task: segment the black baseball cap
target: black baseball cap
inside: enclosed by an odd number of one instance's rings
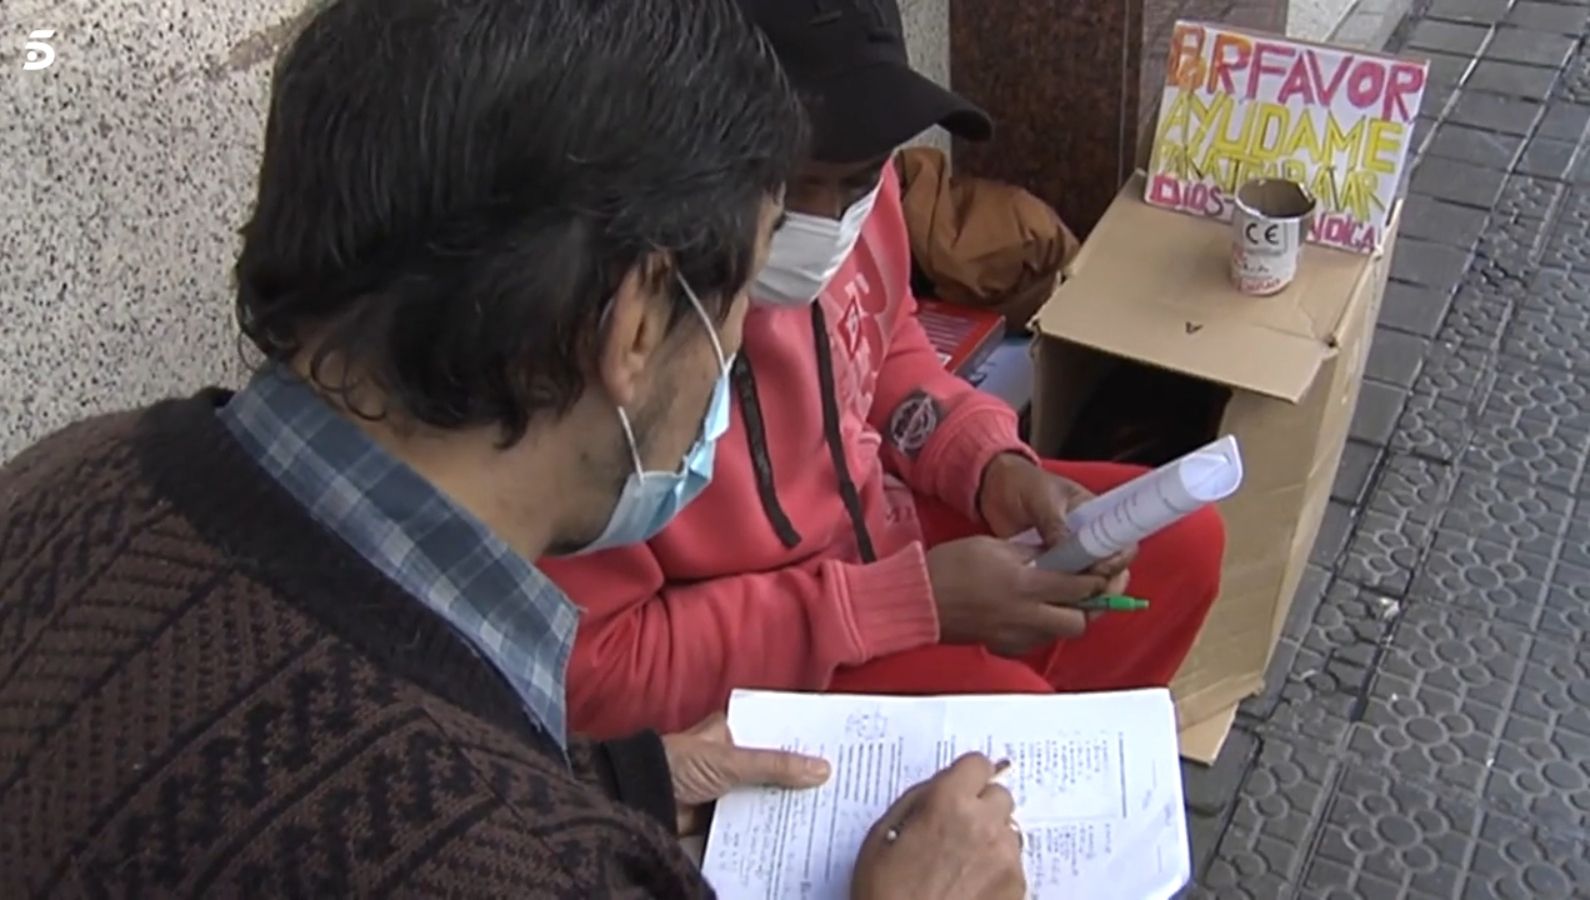
[[[897,0],[740,0],[741,6],[769,40],[794,85],[805,98],[813,127],[812,158],[833,163],[861,162],[882,156],[935,124],[959,137],[983,141],[992,135],[992,121],[979,107],[910,68]]]

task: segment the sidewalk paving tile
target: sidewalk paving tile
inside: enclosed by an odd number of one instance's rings
[[[1484,793],[1487,800],[1500,807],[1511,807],[1524,816],[1583,834],[1590,823],[1590,648],[1581,640],[1536,639],[1523,660],[1523,671],[1510,707],[1506,710],[1500,740]]]
[[[1311,837],[1342,766],[1338,758],[1322,750],[1313,741],[1265,736],[1256,759],[1240,786],[1235,810],[1220,843],[1216,858],[1201,879],[1201,888],[1192,896],[1233,900],[1271,900],[1292,895],[1311,846]]]
[[[1481,813],[1470,799],[1452,795],[1390,769],[1358,764],[1345,767],[1338,789],[1329,802],[1316,849],[1301,883],[1305,896],[1366,900],[1451,897],[1466,879],[1464,864],[1471,857]]]
[[[1431,396],[1458,403],[1477,412],[1494,383],[1496,366],[1494,355],[1483,349],[1450,344],[1437,344],[1433,346],[1424,362],[1413,389],[1415,394]]]
[[[1425,241],[1410,237],[1399,237],[1395,251],[1391,274],[1398,280],[1431,288],[1450,294],[1461,280],[1472,255],[1465,249]]]
[[[1548,586],[1546,598],[1543,604],[1540,628],[1542,635],[1572,642],[1583,642],[1590,638],[1590,568],[1580,556],[1587,545],[1581,542],[1576,548],[1572,543],[1576,536],[1571,529],[1563,547],[1562,557]]]
[[[1577,143],[1584,139],[1586,130],[1590,127],[1590,106],[1573,103],[1557,101],[1548,104],[1537,132],[1540,136],[1570,141]]]
[[[1439,117],[1444,114],[1450,102],[1457,92],[1456,86],[1432,83],[1427,86],[1421,98],[1418,110],[1419,117],[1409,146],[1416,148],[1424,146]]]
[[[1539,621],[1552,563],[1551,558],[1514,552],[1508,544],[1466,536],[1456,530],[1437,528],[1433,545],[1410,589],[1410,602],[1436,603],[1466,609],[1526,628],[1533,627]]]
[[[1403,216],[1399,234],[1465,249],[1473,247],[1484,230],[1488,209],[1478,209],[1447,202],[1419,194],[1411,194],[1404,201]]]
[[[1528,898],[1532,900],[1567,900],[1582,896],[1583,885],[1590,884],[1590,848],[1583,833],[1576,834],[1552,831],[1529,819],[1511,816],[1497,811],[1487,811],[1478,832],[1462,895],[1463,900],[1501,900],[1505,898]]]
[[[1565,180],[1572,170],[1578,150],[1576,142],[1535,136],[1527,144],[1516,168],[1520,174],[1555,180]]]
[[[1553,32],[1505,26],[1496,29],[1482,54],[1482,58],[1490,58],[1555,68],[1562,66],[1577,45],[1576,37]]]
[[[1542,113],[1543,105],[1535,101],[1466,89],[1461,91],[1450,115],[1451,121],[1468,126],[1522,136],[1529,134]]]
[[[1420,285],[1397,281],[1389,281],[1382,302],[1380,326],[1393,328],[1414,334],[1433,338],[1441,326],[1451,302],[1450,293]]]
[[[1413,191],[1443,200],[1488,210],[1496,203],[1505,186],[1508,176],[1505,171],[1456,160],[1441,158],[1430,158],[1420,165],[1409,184]]]
[[[1565,492],[1495,475],[1464,471],[1459,473],[1453,494],[1440,511],[1440,526],[1442,530],[1509,547],[1517,551],[1548,558],[1556,557],[1566,536],[1574,499]]]
[[[1350,439],[1343,448],[1343,455],[1332,487],[1332,498],[1351,506],[1356,506],[1362,503],[1382,454],[1382,447]]]
[[[1250,731],[1240,725],[1231,730],[1214,764],[1206,765],[1185,761],[1181,765],[1185,801],[1188,808],[1201,814],[1212,815],[1220,814],[1229,808],[1242,778],[1248,767],[1257,748],[1258,738]]]
[[[1408,592],[1415,573],[1429,548],[1440,511],[1450,495],[1457,475],[1447,463],[1395,453],[1383,467],[1350,541],[1340,569],[1341,577],[1353,583],[1400,598]]]
[[[1527,898],[1531,900],[1570,900],[1590,873],[1585,835],[1548,830],[1529,818],[1513,815],[1386,768],[1348,766],[1320,829],[1318,849],[1306,872],[1300,896],[1339,898],[1465,898]]]
[[[1575,491],[1590,448],[1590,433],[1568,428],[1556,422],[1515,418],[1505,413],[1489,412],[1481,415],[1468,448],[1460,461],[1462,468],[1506,476],[1568,492]]]
[[[1534,0],[1520,0],[1503,19],[1508,25],[1577,37],[1585,33],[1588,9],[1582,5],[1565,5],[1557,3],[1534,2]]]
[[[1510,170],[1520,152],[1524,142],[1523,135],[1501,134],[1495,132],[1447,121],[1438,126],[1428,147],[1429,155],[1459,160],[1505,171]]]
[[[1428,340],[1400,331],[1382,328],[1375,331],[1365,371],[1367,377],[1404,388],[1411,388],[1418,377],[1423,360],[1429,348]]]
[[[1580,104],[1590,104],[1590,56],[1581,51],[1580,55],[1564,69],[1563,81],[1559,89],[1559,94],[1563,99]]]
[[[1402,228],[1356,412],[1317,543],[1259,694],[1240,705],[1236,748],[1212,771],[1189,775],[1191,818],[1198,861],[1194,898],[1487,900],[1584,897],[1590,881],[1590,152],[1590,47],[1583,41],[1590,0],[1435,0],[1409,26],[1409,55],[1429,54],[1437,101],[1455,87],[1443,121],[1419,118],[1431,139],[1409,176]]]
[[[1349,429],[1349,437],[1384,447],[1390,441],[1407,395],[1406,391],[1396,386],[1375,381],[1365,381],[1362,386],[1355,414]]]
[[[1483,790],[1531,639],[1527,630],[1491,618],[1428,603],[1410,602],[1402,613],[1371,685],[1364,720],[1354,724],[1348,747],[1354,759],[1384,767],[1477,798]]]
[[[1542,253],[1548,230],[1548,220],[1533,217],[1507,216],[1498,213],[1491,220],[1476,249],[1477,255],[1487,260],[1517,260],[1535,263]]]
[[[1475,64],[1477,58],[1470,54],[1456,54],[1414,49],[1407,52],[1409,58],[1422,59],[1428,63],[1427,77],[1429,86],[1455,87],[1462,83]]]
[[[1570,521],[1568,533],[1564,545],[1560,572],[1566,573],[1590,575],[1590,500],[1579,499],[1575,517]],[[1586,578],[1585,584],[1590,584],[1590,578]]]
[[[1510,0],[1433,0],[1426,12],[1427,18],[1459,22],[1477,23],[1487,25],[1502,21],[1509,16]]]
[[[1556,220],[1542,261],[1544,265],[1561,268],[1572,267],[1590,271],[1590,185],[1578,184],[1566,191],[1558,207]],[[1580,169],[1585,169],[1590,162],[1590,154],[1581,154]]]
[[[1436,337],[1437,343],[1477,348],[1492,351],[1498,349],[1515,310],[1516,302],[1513,292],[1503,285],[1492,284],[1481,279],[1470,279],[1455,295],[1447,317]]]
[[[1554,68],[1543,67],[1486,58],[1480,60],[1467,80],[1465,87],[1543,102],[1549,95],[1559,74]]]
[[[1499,197],[1489,226],[1482,236],[1478,250],[1479,255],[1488,259],[1510,259],[1533,266],[1540,258],[1550,231],[1550,222],[1567,187],[1561,182],[1518,174],[1508,178]]]
[[[1590,382],[1568,370],[1534,366],[1516,358],[1502,357],[1497,359],[1490,392],[1482,409],[1488,414],[1505,417],[1511,421],[1532,420],[1552,424],[1565,431],[1576,432],[1590,431]]]
[[[1410,398],[1397,427],[1391,446],[1392,451],[1448,464],[1455,463],[1466,449],[1473,433],[1472,412],[1465,404],[1434,395],[1415,392]]]
[[[1337,560],[1345,549],[1350,538],[1356,517],[1356,509],[1344,503],[1332,501],[1327,504],[1310,559],[1315,564],[1333,568]]]
[[[1478,52],[1493,30],[1487,25],[1448,22],[1437,20],[1426,20],[1413,29],[1407,45],[1412,50],[1423,50],[1460,55],[1472,55]]]
[[[1321,566],[1310,564],[1305,569],[1265,676],[1265,687],[1259,694],[1244,701],[1239,710],[1244,722],[1266,722],[1281,702],[1282,694],[1294,670],[1298,654],[1313,632],[1315,616],[1334,577],[1331,571]]]
[[[1586,318],[1565,312],[1556,314],[1537,309],[1527,308],[1518,311],[1509,325],[1503,344],[1503,352],[1507,355],[1528,361],[1536,365],[1575,371],[1584,374],[1590,374],[1590,349],[1584,342]]]
[[[1255,713],[1263,712],[1263,720],[1252,727],[1262,736],[1278,735],[1287,740],[1306,740],[1338,751],[1344,748],[1351,724],[1360,713],[1380,649],[1388,638],[1402,603],[1397,599],[1337,577],[1315,604],[1307,629],[1293,643],[1291,669],[1279,683],[1268,709],[1254,708]]]
[[[1552,216],[1566,188],[1557,181],[1525,175],[1514,174],[1506,179],[1496,209],[1499,214],[1524,218],[1547,219]]]

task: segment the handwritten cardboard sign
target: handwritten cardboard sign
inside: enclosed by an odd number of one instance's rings
[[[1255,177],[1279,177],[1302,183],[1319,203],[1307,237],[1311,241],[1364,254],[1378,250],[1399,189],[1416,117],[1427,81],[1427,64],[1358,51],[1328,47],[1220,26],[1179,21],[1175,26],[1145,192],[1147,203],[1184,212],[1229,221],[1238,188]]]

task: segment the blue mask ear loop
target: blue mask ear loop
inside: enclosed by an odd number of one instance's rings
[[[729,368],[727,357],[723,350],[717,331],[696,294],[680,273],[675,269],[675,276],[676,280],[685,293],[699,317],[708,334],[720,364],[720,373],[727,376]]]
[[[675,270],[675,279],[683,290],[706,330],[720,364],[720,372],[727,377],[729,366],[718,335],[696,294],[679,272]],[[635,437],[630,419],[622,405],[614,404],[631,454],[633,466],[638,477],[645,478],[645,470],[638,453],[638,443]],[[599,331],[605,331],[615,301],[610,300],[600,317],[598,325]]]
[[[615,407],[630,451],[633,466],[638,477],[644,478],[644,470],[638,452],[638,447],[630,420],[623,406],[615,403]],[[605,333],[616,301],[614,296],[605,306],[599,318],[598,329],[599,334]]]

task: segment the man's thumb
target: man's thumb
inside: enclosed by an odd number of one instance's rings
[[[725,768],[731,772],[735,781],[741,785],[768,785],[791,788],[808,788],[821,785],[828,779],[831,770],[828,761],[783,750],[759,749],[732,747],[726,749]]]

